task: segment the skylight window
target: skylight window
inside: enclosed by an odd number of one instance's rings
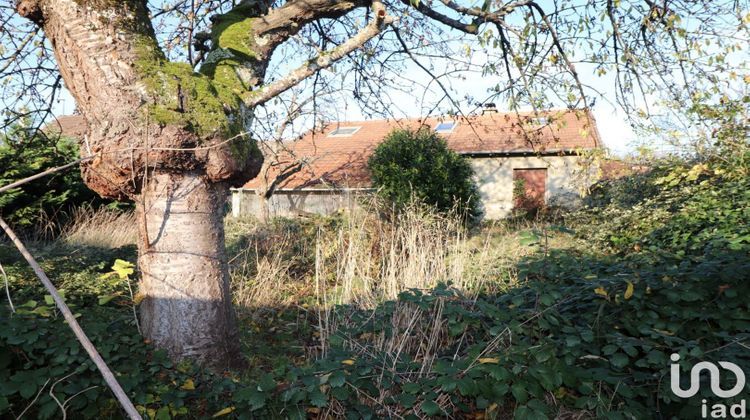
[[[437,124],[435,128],[435,132],[438,133],[451,133],[454,129],[456,125],[456,122],[452,121],[448,121],[446,122],[442,122]]]
[[[329,133],[327,137],[346,137],[351,136],[357,132],[362,127],[356,126],[358,127],[341,127],[337,128]]]
[[[532,124],[539,126],[545,126],[549,124],[549,119],[546,117],[537,117],[532,119]]]

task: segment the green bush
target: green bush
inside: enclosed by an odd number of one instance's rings
[[[704,162],[684,162],[655,167],[650,173],[616,181],[600,188],[595,204],[569,217],[568,222],[576,226],[582,235],[601,243],[616,251],[634,251],[669,252],[680,257],[705,255],[711,248],[737,250],[750,244],[750,216],[747,205],[750,200],[747,178],[743,174],[748,168],[728,166],[722,161],[709,160]]]
[[[414,199],[435,207],[442,212],[457,211],[469,221],[478,221],[482,214],[481,204],[477,187],[473,180],[473,171],[468,160],[449,149],[445,141],[434,132],[424,129],[418,131],[398,130],[392,131],[377,148],[368,163],[374,185],[383,196],[399,208],[409,203]]]
[[[60,212],[72,207],[97,200],[97,196],[86,187],[77,168],[71,169],[36,180],[0,194],[0,213],[7,222],[20,229],[28,231],[47,221],[58,221]],[[54,139],[39,135],[30,134],[26,128],[17,126],[0,138],[0,187],[54,167],[61,166],[78,158],[78,147],[75,141],[67,138]]]

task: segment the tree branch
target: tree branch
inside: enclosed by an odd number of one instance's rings
[[[329,67],[337,61],[361,47],[368,41],[376,36],[387,26],[394,22],[394,18],[386,15],[385,10],[380,3],[374,1],[373,6],[376,17],[357,34],[334,49],[326,51],[281,79],[245,95],[244,104],[248,107],[253,107],[264,103],[289,89],[319,71]]]
[[[425,16],[452,28],[468,34],[478,34],[478,25],[474,23],[466,24],[458,20],[442,14],[427,6],[421,1],[415,4],[410,0],[402,0],[402,3],[408,6],[412,6],[419,12]]]

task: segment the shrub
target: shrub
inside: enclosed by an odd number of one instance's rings
[[[467,221],[477,221],[482,214],[478,191],[473,179],[473,171],[468,160],[449,149],[445,141],[434,132],[425,129],[417,131],[399,130],[392,131],[377,148],[368,163],[374,185],[379,189],[381,194],[400,209],[414,198],[443,212],[455,210],[466,217]]]
[[[0,194],[0,212],[7,222],[23,230],[30,230],[50,218],[56,223],[60,211],[78,205],[97,200],[97,196],[84,185],[78,170],[72,169],[36,180]],[[18,126],[11,129],[7,134],[0,137],[0,185],[6,185],[48,169],[69,163],[78,157],[78,145],[69,138],[54,139],[31,133],[24,127]]]

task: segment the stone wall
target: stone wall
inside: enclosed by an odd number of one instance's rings
[[[350,209],[357,205],[357,197],[366,192],[352,192],[337,190],[329,191],[277,191],[268,201],[270,217],[282,216],[286,217],[310,213],[328,215],[340,210]],[[232,189],[232,213],[234,217],[253,215],[259,217],[261,213],[261,198],[252,190]]]
[[[542,168],[547,168],[547,176],[545,190],[545,202],[549,205],[567,207],[573,207],[579,204],[587,189],[595,180],[596,171],[583,165],[583,158],[576,156],[535,156],[531,157],[493,157],[483,158],[479,157],[471,159],[485,212],[485,219],[500,219],[508,216],[513,208],[513,169]]]

